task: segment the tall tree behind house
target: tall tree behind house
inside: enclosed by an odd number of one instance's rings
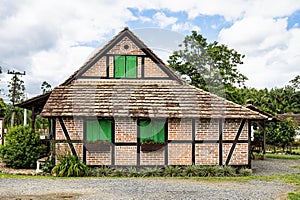
[[[15,104],[21,102],[25,97],[25,90],[24,81],[19,78],[18,75],[23,76],[21,75],[25,75],[25,71],[24,73],[17,72],[11,71],[13,72],[8,71],[8,74],[13,74],[13,76],[11,80],[8,85],[9,90],[8,91],[8,96],[10,101],[12,105],[11,120],[11,126],[14,126],[15,110]]]

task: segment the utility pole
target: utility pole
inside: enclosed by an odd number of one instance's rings
[[[14,124],[15,108],[15,103],[16,89],[16,85],[17,77],[18,75],[23,76],[21,75],[26,75],[25,70],[23,73],[21,72],[10,71],[8,69],[8,74],[12,74],[14,75],[13,82],[13,87],[12,102],[12,109],[11,124],[11,128]]]

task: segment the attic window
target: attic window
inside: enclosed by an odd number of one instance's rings
[[[115,65],[114,69],[115,69],[114,73],[114,77],[117,78],[136,78],[137,76],[137,60],[136,56],[115,56]]]

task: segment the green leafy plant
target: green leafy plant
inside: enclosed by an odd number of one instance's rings
[[[164,176],[169,177],[176,177],[181,176],[181,169],[177,166],[166,166],[163,171],[164,171]]]
[[[239,170],[239,175],[242,176],[248,176],[252,175],[252,169],[244,168],[243,168]]]
[[[81,161],[79,157],[71,155],[64,155],[60,157],[60,163],[55,166],[52,170],[51,173],[56,176],[61,177],[82,177],[87,175],[88,173],[88,167]]]
[[[6,135],[5,144],[0,147],[0,156],[5,164],[9,167],[16,168],[35,168],[37,159],[41,158],[46,156],[46,146],[42,144],[39,137],[39,133],[34,132],[32,129],[26,126],[17,126],[10,129]]]
[[[44,162],[41,166],[41,170],[42,170],[44,174],[50,174],[52,169],[53,169],[54,166],[52,161],[50,160],[46,160],[45,163]]]
[[[158,168],[148,168],[144,169],[141,173],[142,177],[158,177],[162,176],[162,170]]]
[[[101,166],[101,167],[94,168],[89,170],[89,176],[103,177],[110,176],[111,176],[111,174],[113,170],[110,168],[105,166]]]
[[[143,144],[163,144],[163,142],[156,142],[152,139],[151,138],[147,138],[143,140],[142,143]]]

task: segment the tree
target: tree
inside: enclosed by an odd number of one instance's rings
[[[4,117],[7,109],[7,106],[1,97],[0,100],[0,117]]]
[[[194,31],[193,30],[191,35],[185,37],[183,44],[179,45],[182,49],[177,51],[174,51],[173,55],[170,56],[168,61],[169,65],[182,75],[187,75],[191,80],[191,84],[199,88],[218,94],[220,94],[220,90],[227,89],[228,91],[233,89],[234,91],[235,85],[242,86],[247,78],[247,77],[240,73],[237,68],[237,65],[243,64],[242,59],[245,56],[238,53],[234,50],[229,48],[225,45],[220,45],[216,42],[208,43],[206,38]]]
[[[289,82],[292,83],[292,87],[293,87],[297,90],[299,90],[300,88],[300,75],[297,76]]]
[[[41,86],[41,87],[43,94],[44,94],[52,90],[51,86],[48,82],[44,81]]]
[[[9,99],[12,104],[11,122],[11,126],[13,126],[14,125],[15,107],[14,105],[17,103],[21,102],[25,97],[24,91],[25,91],[24,81],[18,78],[17,74],[15,73],[8,85],[9,89],[8,94]]]
[[[5,141],[6,141],[4,146],[0,147],[0,155],[2,159],[8,167],[19,168],[36,168],[36,160],[46,155],[46,146],[42,144],[39,138],[39,133],[35,132],[28,127],[21,126],[17,126],[10,129],[6,135]]]
[[[296,122],[294,121],[290,118],[289,118],[285,120],[284,121],[275,123],[273,122],[267,124],[266,129],[266,140],[267,144],[278,146],[282,148],[283,150],[284,151],[287,146],[292,144],[292,143],[294,140],[296,134],[296,130],[297,126]]]

